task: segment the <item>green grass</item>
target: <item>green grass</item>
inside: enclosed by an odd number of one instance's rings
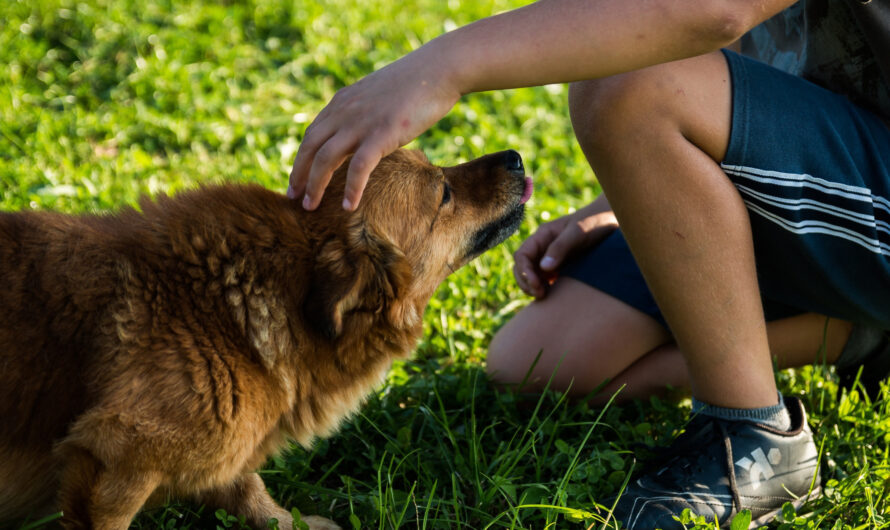
[[[422,0],[415,2],[282,0],[173,2],[164,0],[4,1],[0,12],[0,210],[47,209],[71,212],[103,211],[134,203],[141,194],[171,192],[213,181],[255,182],[283,191],[290,163],[307,124],[336,90],[457,25],[521,4],[513,1]],[[563,85],[474,95],[463,99],[445,119],[415,142],[436,163],[448,165],[507,148],[520,150],[536,180],[536,193],[521,233],[449,278],[437,292],[426,314],[424,338],[412,360],[397,365],[359,414],[331,439],[319,441],[310,452],[297,448],[269,462],[263,476],[276,498],[288,508],[331,516],[346,528],[605,528],[607,498],[619,490],[634,465],[631,444],[663,442],[680,428],[689,404],[654,400],[595,410],[550,392],[536,399],[495,392],[484,376],[485,349],[494,331],[527,301],[512,281],[510,252],[541,222],[590,202],[600,189],[572,138]],[[772,528],[874,528],[888,526],[890,507],[887,492],[890,422],[887,401],[871,402],[857,392],[838,392],[834,375],[823,366],[779,373],[780,389],[805,400],[821,450],[826,494],[797,513],[788,509]],[[146,512],[133,523],[136,528],[239,528],[238,521],[206,507],[173,504]]]

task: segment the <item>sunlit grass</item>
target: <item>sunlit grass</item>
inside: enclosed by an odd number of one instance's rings
[[[281,192],[305,127],[336,90],[451,28],[522,3],[513,1],[332,1],[176,2],[159,0],[5,1],[0,11],[0,210],[47,209],[71,212],[107,211],[135,202],[141,194],[169,193],[213,181],[256,182]],[[527,301],[512,281],[511,252],[539,223],[590,202],[600,190],[574,140],[567,114],[565,86],[554,86],[466,96],[445,119],[413,144],[443,166],[509,147],[520,151],[537,183],[522,233],[448,278],[436,294],[426,314],[424,337],[413,360],[395,365],[385,385],[372,395],[363,410],[332,439],[319,441],[310,452],[298,449],[271,460],[263,474],[276,499],[289,508],[330,516],[347,528],[603,528],[608,517],[607,500],[621,489],[635,461],[629,448],[636,443],[664,442],[681,427],[688,405],[656,400],[600,410],[551,393],[531,398],[496,392],[483,375],[486,349],[493,332]],[[799,515],[786,510],[776,528],[875,528],[887,525],[890,425],[886,401],[870,402],[857,392],[839,394],[832,373],[820,367],[780,373],[782,392],[804,398],[822,455],[825,496],[808,504]],[[238,520],[210,508],[173,504],[144,513],[134,524],[137,528],[238,528]]]

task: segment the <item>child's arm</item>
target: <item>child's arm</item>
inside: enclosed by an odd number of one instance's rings
[[[382,157],[412,140],[446,114],[461,95],[471,92],[593,79],[713,51],[734,41],[751,28],[796,1],[792,0],[543,0],[525,7],[481,20],[441,36],[386,67],[339,91],[307,130],[294,164],[289,193],[296,198],[305,194],[304,206],[315,209],[333,172],[350,154],[354,154],[349,166],[344,206],[352,210],[358,203],[370,173]]]

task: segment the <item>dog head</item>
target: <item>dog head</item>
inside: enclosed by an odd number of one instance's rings
[[[352,314],[384,313],[392,325],[404,328],[419,326],[422,311],[438,284],[449,274],[507,238],[520,226],[524,213],[524,206],[532,191],[531,179],[526,177],[520,156],[514,150],[493,154],[453,167],[434,167],[420,151],[399,150],[383,159],[372,173],[359,208],[348,215],[341,206],[347,163],[333,175],[328,194],[317,212],[309,215],[315,222],[328,223],[325,232],[339,235],[319,243],[313,280],[305,313],[330,339],[339,336],[343,330],[346,317]]]

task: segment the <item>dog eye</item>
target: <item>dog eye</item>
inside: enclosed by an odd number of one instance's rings
[[[441,205],[444,205],[451,201],[451,190],[450,186],[446,183],[444,183],[443,188],[443,195]]]

